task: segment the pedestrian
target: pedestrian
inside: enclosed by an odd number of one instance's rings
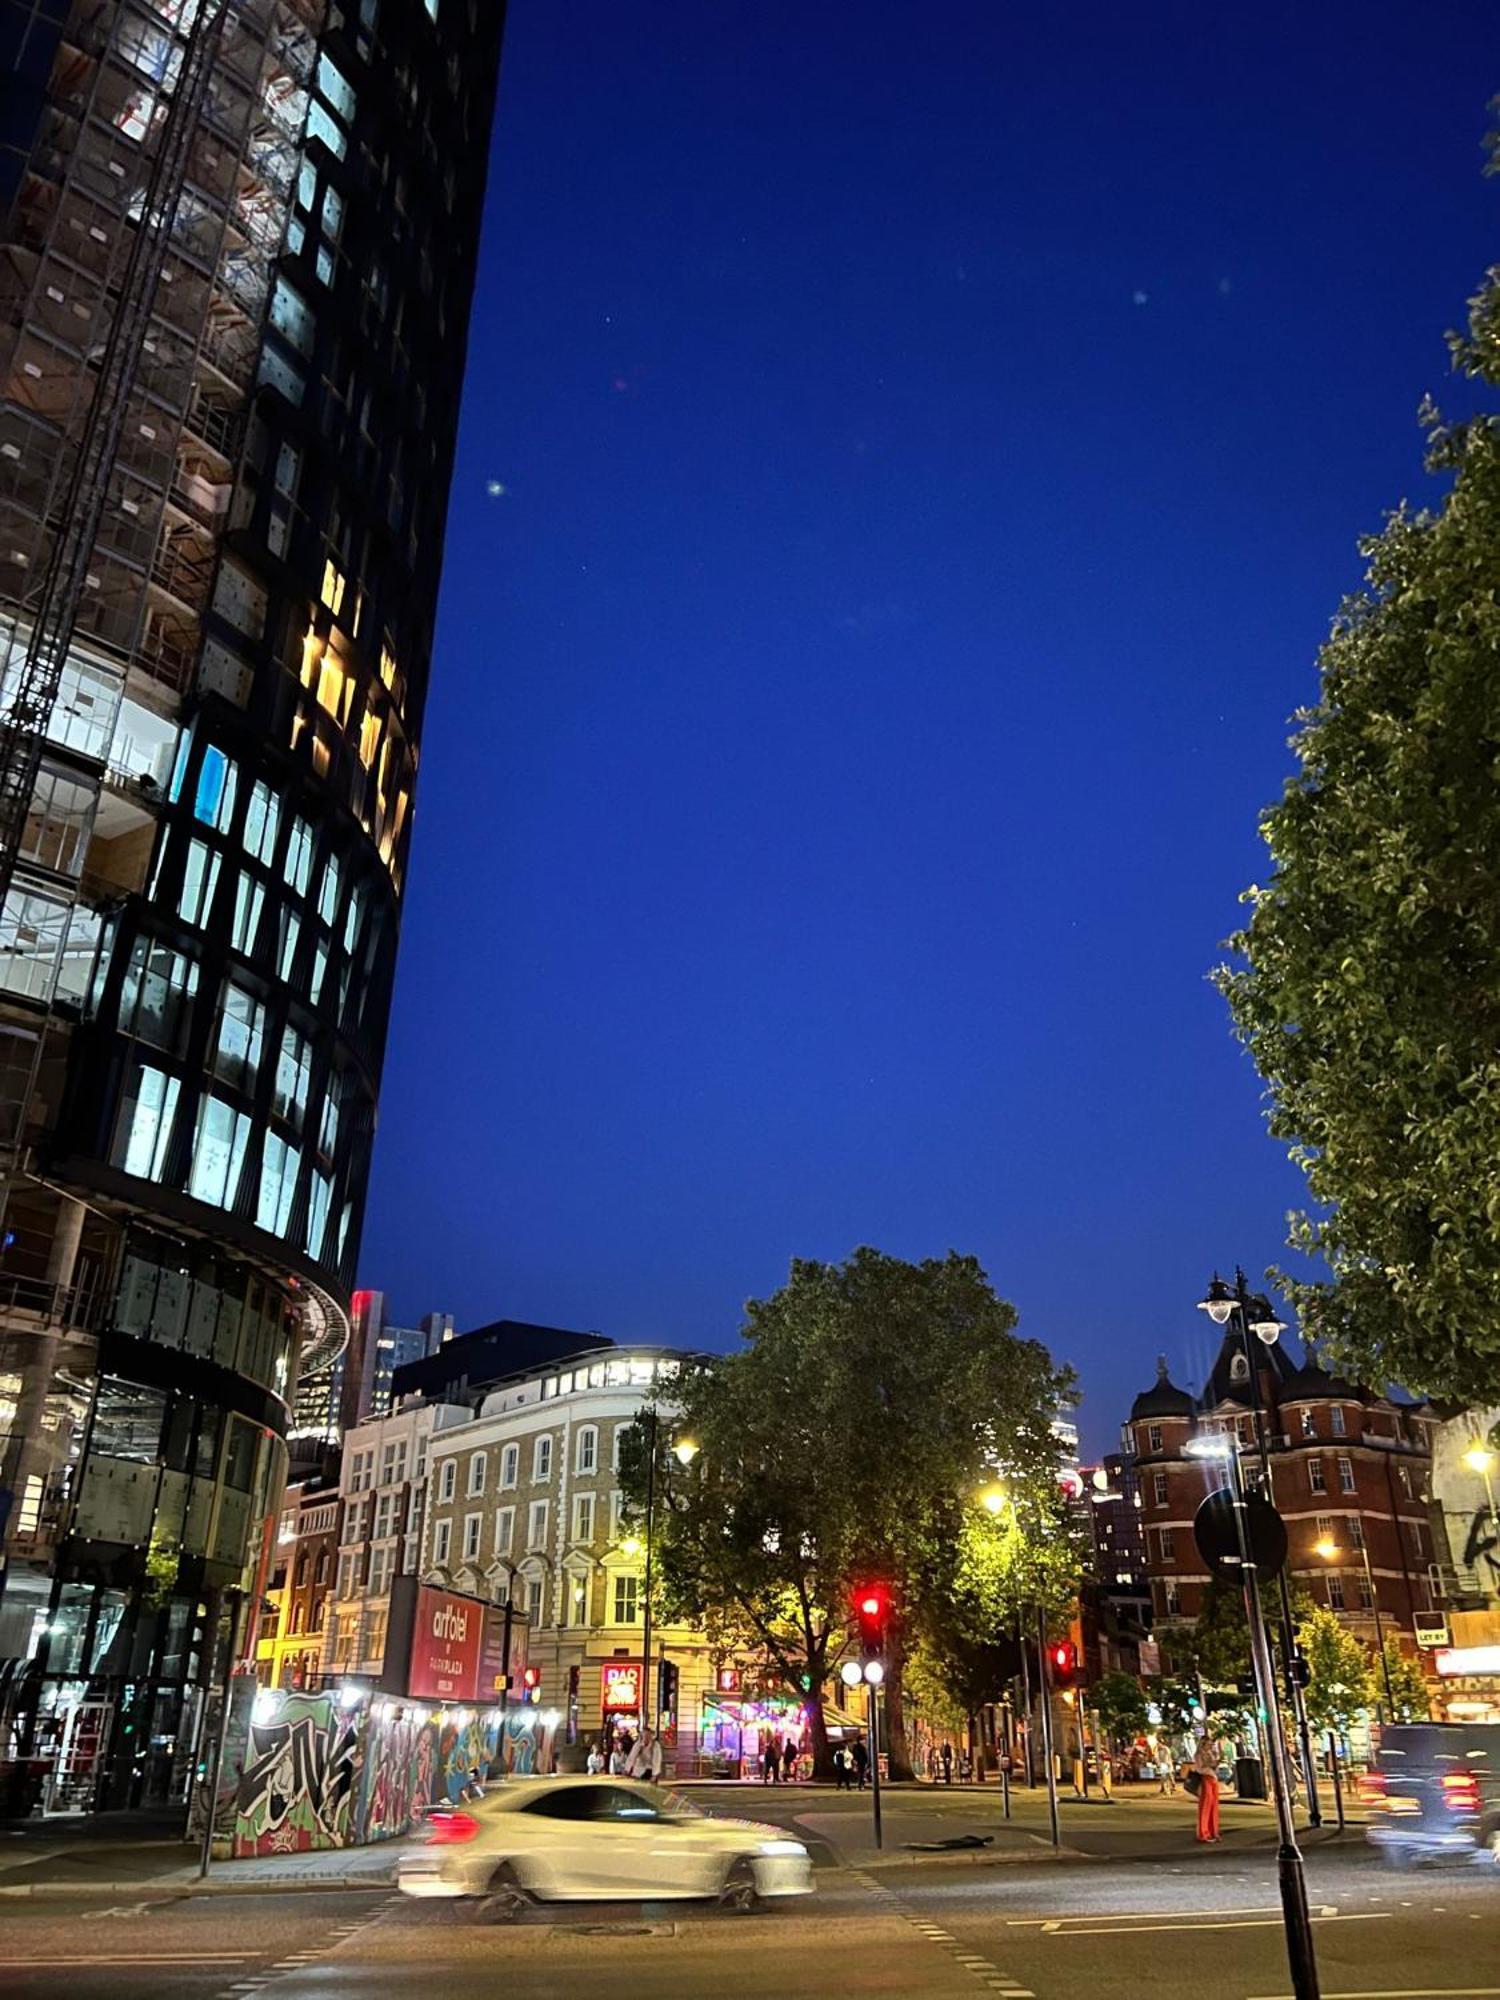
[[[606,1761],[597,1739],[591,1743],[586,1760],[586,1768],[589,1775],[598,1775],[604,1773],[606,1766]]]
[[[622,1736],[616,1738],[611,1748],[607,1761],[608,1774],[618,1776],[625,1774],[628,1759],[627,1740]]]
[[[944,1740],[941,1751],[943,1771],[943,1782],[947,1785],[952,1785],[953,1755],[951,1742]]]
[[[778,1753],[774,1740],[768,1736],[762,1755],[762,1785],[778,1783],[780,1769]]]
[[[966,1784],[971,1782],[973,1774],[973,1763],[971,1751],[966,1747],[961,1754],[960,1763],[960,1777],[962,1782]]]
[[[1197,1801],[1198,1809],[1196,1839],[1199,1843],[1216,1844],[1220,1838],[1218,1766],[1220,1762],[1220,1744],[1213,1735],[1205,1733],[1199,1745],[1193,1761],[1193,1771],[1197,1778]]]
[[[794,1779],[798,1750],[794,1740],[789,1735],[785,1741],[782,1754],[784,1782],[790,1784]]]
[[[652,1736],[643,1774],[653,1785],[660,1782],[664,1767],[664,1748],[660,1734],[656,1733]]]
[[[869,1752],[863,1738],[857,1738],[852,1749],[852,1758],[858,1790],[863,1791],[867,1787],[869,1768]]]
[[[836,1790],[847,1790],[852,1789],[851,1777],[852,1773],[852,1765],[848,1752],[840,1745],[833,1750],[833,1762]]]

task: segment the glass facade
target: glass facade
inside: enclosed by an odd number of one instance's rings
[[[9,363],[0,400],[0,714],[24,700],[49,717],[0,912],[0,1162],[8,1187],[0,1260],[0,1484],[12,1494],[0,1615],[0,1755],[44,1762],[48,1810],[181,1800],[210,1682],[258,1606],[299,1375],[325,1376],[345,1343],[389,1007],[504,8],[493,0],[240,0],[222,13],[180,0],[58,0],[45,34],[30,0],[0,0],[0,33],[26,49],[25,78],[0,133],[6,187]],[[66,615],[67,653],[39,708],[32,627],[70,470],[85,447],[104,345],[134,312],[87,570]],[[156,159],[176,161],[151,199],[173,218],[163,251],[132,293],[125,277]]]

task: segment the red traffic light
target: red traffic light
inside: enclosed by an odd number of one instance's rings
[[[1078,1667],[1077,1649],[1071,1641],[1054,1642],[1048,1649],[1048,1659],[1055,1683],[1063,1686],[1076,1675]]]
[[[523,1699],[534,1703],[540,1700],[541,1669],[533,1665],[528,1665],[523,1669],[522,1680],[524,1692]]]
[[[890,1594],[884,1585],[874,1584],[861,1587],[855,1594],[854,1604],[858,1625],[861,1653],[866,1660],[880,1657],[885,1650],[886,1628],[890,1612]]]
[[[872,1617],[879,1616],[883,1608],[883,1600],[878,1594],[871,1592],[862,1596],[859,1602],[859,1609],[862,1614]]]

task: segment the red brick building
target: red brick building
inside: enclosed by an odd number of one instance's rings
[[[322,1474],[287,1488],[280,1519],[268,1596],[276,1609],[275,1619],[263,1623],[257,1654],[257,1673],[263,1684],[271,1687],[313,1689],[321,1684],[325,1621],[338,1551],[341,1503],[336,1473]]]
[[[1442,1595],[1429,1517],[1432,1434],[1439,1420],[1427,1404],[1406,1405],[1323,1370],[1313,1353],[1298,1367],[1280,1345],[1259,1347],[1256,1374],[1269,1448],[1272,1496],[1288,1527],[1290,1573],[1314,1602],[1332,1608],[1359,1637],[1374,1644],[1376,1598],[1386,1633],[1414,1652],[1413,1617],[1432,1610]],[[1232,1431],[1247,1447],[1255,1444],[1248,1367],[1237,1331],[1228,1331],[1208,1380],[1197,1397],[1171,1382],[1163,1359],[1154,1385],[1135,1399],[1123,1438],[1134,1455],[1155,1627],[1169,1651],[1172,1630],[1196,1619],[1208,1579],[1192,1534],[1195,1509],[1221,1477],[1213,1462],[1185,1455],[1190,1438]],[[1337,1551],[1330,1559],[1317,1552],[1319,1542]]]

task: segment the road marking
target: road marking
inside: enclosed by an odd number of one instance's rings
[[[0,1958],[0,1967],[71,1967],[137,1965],[229,1965],[251,1961],[258,1957],[259,1953],[232,1951],[204,1952],[146,1952],[90,1955],[63,1955]]]
[[[1493,2000],[1500,1995],[1500,1987],[1465,1986],[1461,1988],[1382,1989],[1324,1993],[1321,2000]],[[1295,2000],[1291,1994],[1252,1996],[1252,2000]]]
[[[1279,1912],[1275,1917],[1215,1920],[1113,1924],[1094,1919],[1074,1917],[1043,1924],[1042,1931],[1062,1938],[1116,1934],[1125,1935],[1142,1935],[1155,1932],[1218,1930],[1281,1926],[1283,1919]],[[1327,1923],[1383,1920],[1385,1912],[1362,1912],[1326,1917],[1314,1915],[1310,1920],[1315,1923]],[[1060,1927],[1064,1922],[1076,1927],[1065,1930]],[[1322,2000],[1332,2000],[1326,1994]]]
[[[1222,1916],[1259,1915],[1279,1913],[1280,1905],[1221,1906],[1215,1913]],[[1038,1917],[1006,1920],[1010,1927],[1051,1926],[1061,1921],[1086,1920],[1091,1913],[1068,1913],[1061,1919],[1050,1919]],[[1108,1912],[1092,1913],[1112,1921],[1126,1921],[1159,1917],[1171,1913],[1157,1909],[1143,1912]],[[1322,1906],[1326,1910],[1337,1906]]]

